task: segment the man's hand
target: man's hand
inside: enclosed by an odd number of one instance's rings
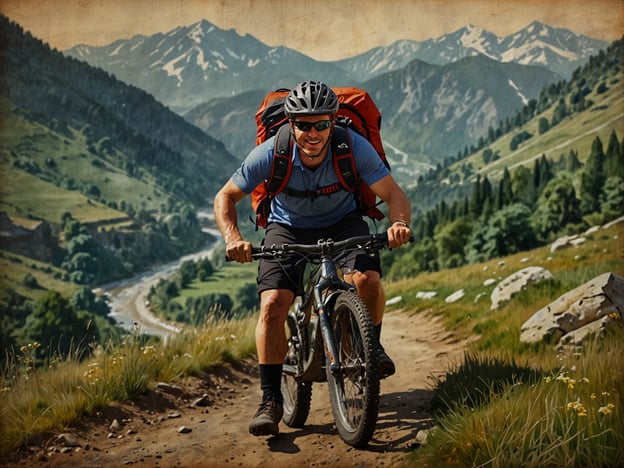
[[[408,242],[411,235],[411,231],[409,227],[405,222],[401,221],[395,221],[387,230],[389,245],[390,248],[396,248]]]
[[[226,257],[231,260],[235,261],[239,263],[246,263],[252,261],[251,251],[252,243],[242,240],[238,240],[226,243]]]

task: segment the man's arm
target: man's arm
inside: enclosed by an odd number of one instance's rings
[[[371,186],[372,191],[382,200],[385,202],[388,208],[388,214],[391,224],[388,231],[389,244],[391,248],[395,248],[409,241],[411,233],[409,226],[411,221],[411,205],[403,190],[399,186],[391,175],[387,175]]]
[[[220,190],[215,197],[214,202],[214,210],[215,220],[223,236],[226,246],[226,256],[231,259],[241,263],[252,261],[251,254],[251,244],[243,240],[243,238],[238,227],[236,204],[248,194],[238,188],[230,179]]]

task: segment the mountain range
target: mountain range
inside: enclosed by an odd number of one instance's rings
[[[607,46],[606,42],[580,35],[566,29],[556,28],[534,21],[525,28],[513,34],[501,38],[490,32],[472,25],[468,25],[454,32],[432,39],[420,42],[405,40],[397,41],[387,47],[376,48],[355,57],[335,62],[342,68],[349,71],[354,76],[358,76],[368,79],[385,72],[401,69],[414,59],[418,59],[428,63],[440,65],[451,63],[468,56],[483,55],[499,62],[542,66],[567,79],[577,67],[585,63],[587,58]]]
[[[606,42],[578,35],[566,29],[554,28],[536,21],[514,34],[501,38],[487,31],[470,25],[440,37],[421,42],[403,40],[386,47],[377,48],[352,58],[331,62],[318,61],[283,46],[270,48],[249,34],[241,36],[232,29],[224,31],[206,20],[150,36],[139,35],[99,47],[79,45],[65,51],[66,55],[86,61],[111,73],[123,81],[145,90],[173,109],[181,112],[216,97],[230,97],[244,92],[259,89],[267,90],[290,85],[314,76],[338,87],[364,82],[387,72],[401,69],[414,60],[420,60],[431,64],[445,65],[469,56],[483,55],[499,62],[542,66],[565,79],[592,54],[607,46]]]
[[[121,80],[144,90],[224,144],[229,152],[242,159],[252,147],[255,140],[255,112],[266,91],[282,87],[290,87],[305,79],[319,79],[336,86],[355,85],[363,87],[373,96],[383,115],[382,136],[391,160],[408,162],[407,175],[411,177],[428,166],[454,156],[465,147],[474,144],[500,122],[537,97],[543,88],[567,76],[608,43],[535,22],[514,34],[501,38],[487,31],[469,25],[449,34],[422,42],[398,41],[387,47],[373,49],[356,57],[332,62],[317,61],[286,47],[269,47],[250,35],[241,36],[233,30],[223,30],[205,20],[151,36],[139,35],[100,47],[79,44],[63,53],[105,70]]]

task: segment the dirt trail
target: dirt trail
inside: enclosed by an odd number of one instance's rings
[[[68,448],[54,442],[59,434],[49,434],[38,443],[11,460],[0,460],[0,465],[11,466],[81,467],[86,466],[154,466],[162,467],[215,466],[293,466],[400,466],[414,447],[418,430],[430,428],[433,422],[426,410],[428,401],[431,397],[430,376],[445,372],[449,363],[460,358],[467,343],[455,342],[437,320],[425,314],[412,316],[397,310],[386,315],[382,340],[386,349],[395,362],[398,373],[382,382],[379,417],[375,434],[367,449],[356,450],[343,443],[334,427],[326,384],[314,384],[312,407],[306,426],[301,429],[292,429],[282,424],[280,436],[258,438],[248,434],[247,426],[259,403],[260,393],[255,362],[251,359],[234,367],[222,367],[201,378],[191,378],[174,388],[157,388],[133,403],[110,408],[95,416],[84,419],[67,431],[77,437],[80,447]],[[109,426],[115,418],[124,425],[112,435]],[[206,394],[207,406],[192,406],[193,401]],[[178,432],[182,426],[191,430],[186,433]]]

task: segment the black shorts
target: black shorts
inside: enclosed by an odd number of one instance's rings
[[[280,245],[284,243],[316,244],[319,239],[330,239],[338,241],[351,237],[369,234],[368,224],[359,212],[354,211],[335,224],[326,228],[304,229],[273,223],[267,225],[265,237],[263,241],[264,245]],[[261,259],[259,262],[257,284],[258,292],[274,289],[285,289],[293,291],[297,295],[301,295],[303,291],[303,282],[306,264],[298,254],[282,259]],[[344,275],[356,271],[376,271],[381,274],[380,262],[378,253],[372,257],[362,250],[355,250],[345,259],[340,262]]]

